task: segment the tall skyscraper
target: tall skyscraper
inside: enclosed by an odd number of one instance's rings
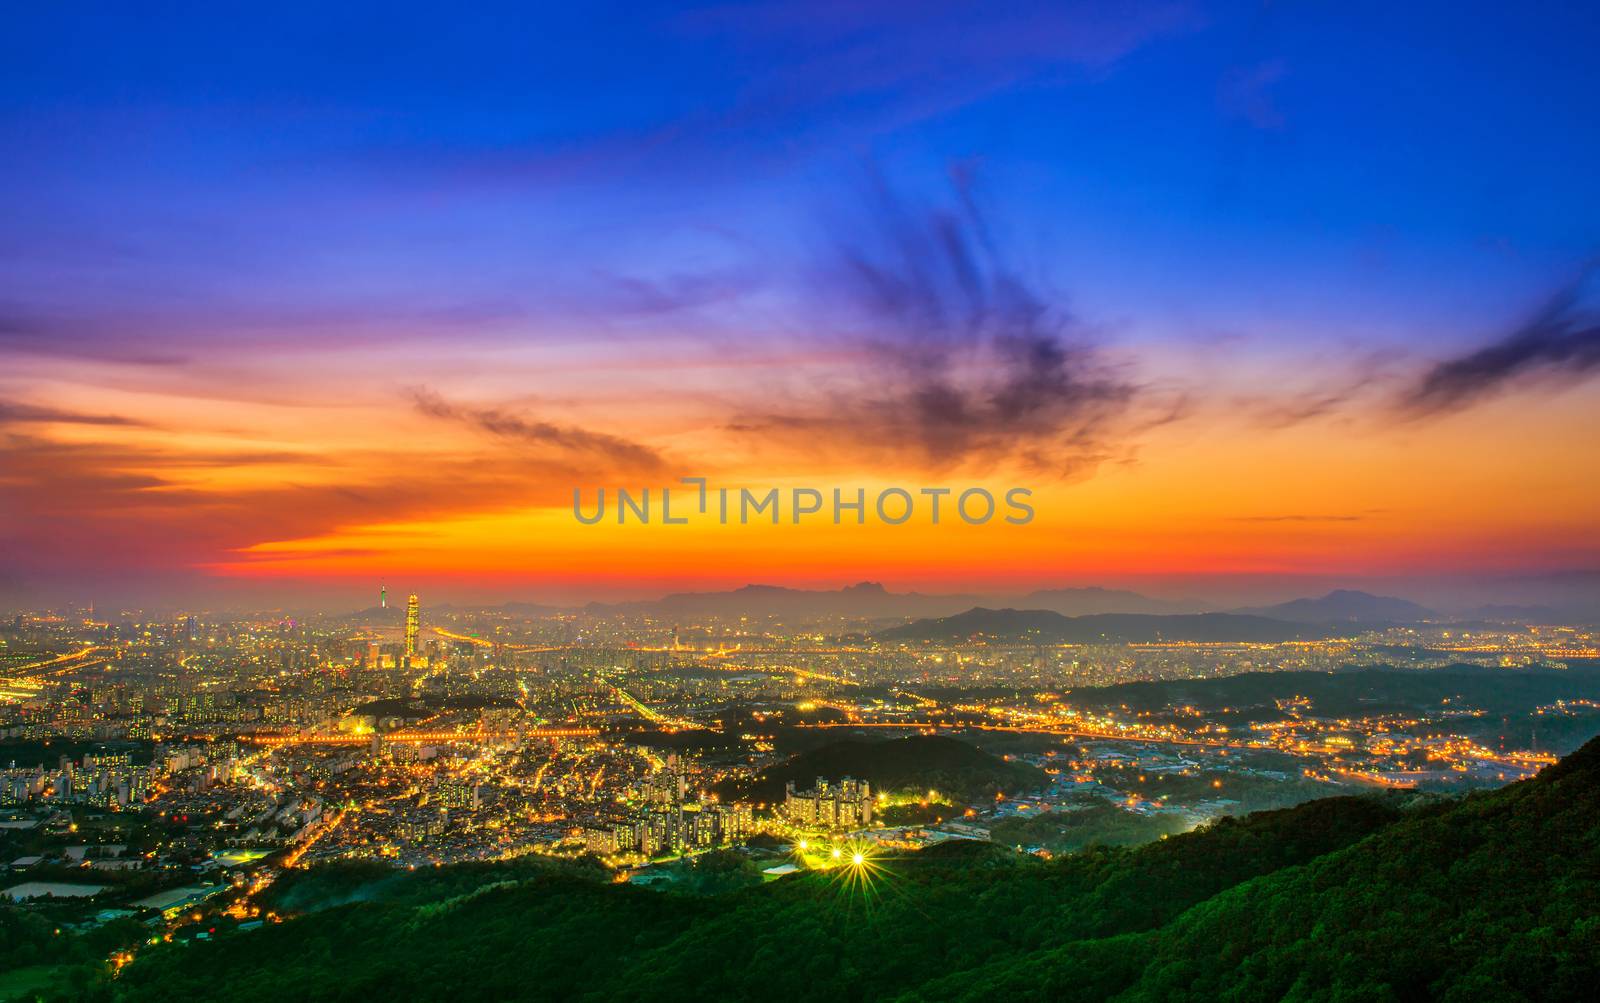
[[[420,613],[419,600],[417,594],[411,594],[407,601],[405,625],[404,646],[405,657],[408,662],[416,656],[420,626]]]
[[[386,587],[380,583],[380,608],[387,609]]]

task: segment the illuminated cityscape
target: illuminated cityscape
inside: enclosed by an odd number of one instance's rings
[[[10,875],[0,891],[18,910],[108,941],[117,970],[156,945],[202,941],[292,919],[296,875],[367,864],[402,871],[474,866],[592,866],[616,882],[670,892],[741,874],[760,884],[816,872],[871,890],[910,856],[963,845],[997,845],[1021,858],[1066,859],[1090,846],[1134,844],[1208,829],[1221,819],[1333,798],[1406,792],[1433,805],[1531,778],[1600,729],[1600,627],[1487,621],[1437,614],[1413,622],[1270,621],[1285,640],[1217,640],[1218,630],[1260,635],[1258,614],[1134,614],[1115,620],[1125,637],[1108,636],[1097,616],[983,614],[924,618],[854,616],[845,608],[829,613],[692,615],[647,604],[562,610],[447,606],[422,619],[420,594],[410,594],[401,619],[386,607],[299,616],[59,608],[20,611],[0,631],[0,834]],[[1061,640],[1093,623],[1094,641]]]
[[[0,999],[0,1003],[342,1003],[366,1001],[945,1003],[1591,1000],[1600,978],[1600,263],[1595,4],[1289,4],[1220,0],[740,3],[115,5],[11,4],[0,39]]]
[[[748,853],[782,857],[777,843],[836,834],[902,848],[988,835],[998,825],[1096,803],[1184,830],[1218,816],[1372,788],[1455,792],[1527,778],[1600,724],[1600,685],[1574,668],[1600,660],[1600,632],[1579,627],[1436,623],[1333,627],[1322,641],[1058,644],[984,637],[954,643],[891,641],[848,616],[796,622],[712,617],[682,624],[646,613],[562,612],[531,617],[494,609],[448,611],[425,630],[412,594],[397,628],[384,608],[341,616],[233,618],[191,612],[160,618],[55,610],[19,614],[4,633],[0,731],[8,750],[0,791],[18,853],[19,888],[34,867],[55,877],[84,860],[85,878],[105,869],[183,888],[197,869],[226,909],[249,908],[237,891],[264,888],[283,867],[372,858],[407,867],[538,855],[599,858],[621,878],[651,880],[663,862],[764,836]],[[875,749],[935,737],[954,739],[977,763],[876,762]],[[783,770],[821,758],[842,768],[790,778]],[[104,852],[75,834],[91,826],[117,849]]]

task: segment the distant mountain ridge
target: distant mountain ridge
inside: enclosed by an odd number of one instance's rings
[[[1185,610],[1183,605],[1150,598],[1130,591],[1092,587],[1039,590],[1017,599],[965,594],[894,593],[877,582],[865,581],[836,590],[810,590],[755,584],[728,591],[674,593],[660,599],[617,603],[589,603],[583,611],[595,615],[630,613],[675,616],[715,615],[722,616],[857,617],[871,619],[945,616],[986,604],[1015,604],[1073,615],[1101,613],[1165,613]]]
[[[1082,616],[1100,614],[1177,614],[1206,612],[1195,605],[1151,598],[1132,591],[1094,587],[1079,587],[1040,590],[1027,594],[1017,604],[1018,608],[1049,610],[1069,616]]]
[[[1234,613],[1302,623],[1358,622],[1372,623],[1404,623],[1440,619],[1440,614],[1421,605],[1401,598],[1375,595],[1357,590],[1338,589],[1318,598],[1302,598],[1270,606],[1236,609]]]
[[[424,618],[431,614],[501,613],[531,617],[582,614],[591,616],[638,615],[674,618],[754,616],[781,619],[843,619],[880,620],[951,617],[974,609],[1048,611],[1069,617],[1105,615],[1182,616],[1218,613],[1200,602],[1153,598],[1133,591],[1092,586],[1042,589],[1020,595],[941,594],[891,591],[878,582],[864,581],[837,589],[802,589],[754,583],[730,590],[672,593],[657,599],[566,606],[519,601],[491,605],[431,604],[423,597]],[[1600,622],[1600,611],[1591,608],[1493,604],[1444,613],[1407,599],[1338,588],[1319,597],[1303,597],[1276,604],[1233,608],[1222,613],[1302,624],[1404,624],[1435,621],[1543,624]],[[403,599],[384,608],[374,607],[339,615],[343,619],[359,623],[398,624],[404,620]]]
[[[1314,639],[1330,636],[1331,628],[1313,624],[1302,624],[1264,617],[1223,613],[1163,615],[1141,614],[1097,614],[1070,618],[1048,610],[989,609],[980,607],[952,616],[920,620],[878,633],[879,640],[957,643],[978,637],[1001,641],[1056,643],[1242,642],[1273,642]]]
[[[1167,614],[1195,611],[1185,604],[1150,598],[1131,591],[1093,587],[1077,587],[1039,590],[1020,597],[892,592],[878,582],[864,581],[838,589],[801,589],[755,583],[724,591],[672,593],[657,599],[589,603],[570,607],[515,601],[494,605],[422,604],[424,614],[495,612],[535,616],[582,613],[593,616],[638,615],[688,618],[702,616],[724,617],[827,618],[835,617],[887,620],[902,618],[947,616],[978,606],[1015,606],[1073,615],[1117,613]],[[404,622],[404,599],[387,607],[371,607],[342,615],[355,622],[394,624]]]

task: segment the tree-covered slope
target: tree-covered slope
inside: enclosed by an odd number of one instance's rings
[[[438,903],[394,893],[312,913],[277,926],[186,947],[156,947],[142,956],[111,987],[118,999],[365,1000],[380,994],[419,1000],[467,998],[633,1000],[792,998],[796,1000],[1125,999],[1375,999],[1588,998],[1600,963],[1600,742],[1594,742],[1536,779],[1461,801],[1404,809],[1400,797],[1338,798],[1232,820],[1136,848],[1099,848],[1048,862],[1000,852],[928,853],[881,861],[868,881],[814,872],[725,895],[690,896],[609,885],[577,874],[523,874]],[[450,890],[471,885],[452,879],[434,887]]]
[[[1281,998],[1591,999],[1600,985],[1600,744],[1595,741],[1534,780],[1468,799],[1445,814],[1404,820],[1366,843],[1231,890],[1189,912],[1167,932],[1131,995],[1143,999]]]
[[[1535,779],[1407,816],[1373,836],[1299,866],[1282,868],[1228,889],[1195,906],[1154,935],[1124,940],[1116,971],[1134,974],[1111,986],[1102,967],[1111,948],[1107,942],[1080,943],[953,976],[924,987],[916,999],[986,999],[1001,991],[1020,999],[1055,999],[1049,988],[1096,978],[1106,997],[1127,1001],[1208,1000],[1379,1000],[1592,999],[1600,974],[1600,738]]]
[[[717,792],[725,798],[745,798],[768,803],[782,802],[787,782],[795,782],[799,790],[810,789],[818,777],[834,781],[847,777],[868,781],[875,792],[935,789],[961,797],[990,798],[996,791],[1015,792],[1044,786],[1050,779],[1038,768],[997,758],[956,739],[933,735],[919,735],[884,741],[840,740],[803,752],[758,774],[749,781],[731,781],[720,785]]]
[[[931,854],[884,861],[868,884],[816,872],[723,897],[695,897],[609,885],[578,877],[543,875],[511,885],[496,884],[443,903],[415,907],[386,880],[381,895],[212,943],[152,950],[118,979],[118,994],[133,1001],[219,995],[224,972],[228,999],[356,999],[403,989],[407,999],[447,999],[463,994],[524,999],[674,999],[704,993],[749,1000],[794,973],[803,973],[793,994],[804,1000],[875,999],[891,996],[940,975],[1076,940],[1160,927],[1190,906],[1242,880],[1315,857],[1391,823],[1398,812],[1375,801],[1345,798],[1234,820],[1137,850],[1100,850],[1049,863],[1009,854]]]

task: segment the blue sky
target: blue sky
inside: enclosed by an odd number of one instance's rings
[[[1595,11],[1586,5],[1316,4],[993,6],[820,4],[722,7],[513,5],[443,13],[429,5],[284,5],[247,13],[176,4],[154,14],[36,6],[17,12],[4,44],[4,257],[31,280],[2,290],[12,310],[181,309],[193,286],[245,312],[285,293],[352,309],[389,294],[504,307],[589,285],[597,274],[669,281],[702,271],[737,272],[741,288],[784,291],[869,163],[911,191],[936,190],[953,163],[975,171],[1020,254],[1087,311],[1154,336],[1294,327],[1300,336],[1474,341],[1528,307],[1594,252],[1599,210],[1590,179],[1600,137],[1593,114]]]

